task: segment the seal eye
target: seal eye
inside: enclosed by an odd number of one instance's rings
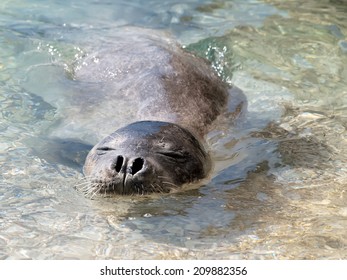
[[[99,155],[103,155],[104,154],[108,151],[114,150],[114,149],[107,147],[99,147],[95,150],[97,150],[97,154]]]
[[[114,150],[114,149],[107,147],[100,147],[95,150],[104,151]]]
[[[166,157],[176,161],[186,161],[187,159],[187,154],[182,152],[174,151],[165,151],[161,152],[158,152],[158,154]]]

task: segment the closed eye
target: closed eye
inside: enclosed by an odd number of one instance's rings
[[[174,159],[180,159],[178,160],[186,159],[187,156],[186,153],[179,152],[173,151],[160,151],[162,152],[158,152],[158,154]]]
[[[102,151],[106,151],[115,150],[113,148],[107,147],[99,147],[95,150]]]

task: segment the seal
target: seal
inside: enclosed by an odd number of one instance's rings
[[[81,188],[89,197],[98,194],[146,194],[156,192],[166,193],[180,188],[186,184],[194,183],[208,176],[212,166],[210,154],[207,152],[204,137],[213,127],[217,119],[223,112],[227,112],[231,91],[237,89],[225,83],[218,77],[206,60],[184,50],[169,36],[146,30],[128,28],[120,32],[109,42],[102,42],[96,51],[88,53],[84,58],[76,63],[72,76],[74,80],[87,85],[87,90],[80,94],[83,100],[82,113],[87,116],[83,127],[97,127],[108,134],[92,148],[86,158],[83,170],[86,179]],[[240,101],[233,109],[236,115],[240,112],[245,101]]]

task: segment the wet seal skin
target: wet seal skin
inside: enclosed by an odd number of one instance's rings
[[[184,185],[198,182],[209,175],[212,166],[211,159],[205,148],[204,135],[214,127],[216,121],[221,114],[237,116],[242,109],[244,100],[234,108],[235,112],[227,112],[232,96],[231,92],[235,90],[240,94],[240,90],[221,81],[211,68],[207,61],[184,50],[168,36],[151,31],[139,29],[127,29],[120,34],[119,39],[87,57],[75,68],[74,79],[107,85],[107,94],[98,99],[98,109],[109,113],[107,121],[115,120],[124,113],[130,108],[136,111],[132,118],[132,122],[128,122],[103,139],[92,148],[87,157],[83,169],[86,180],[77,187],[88,196],[118,194],[147,194],[155,192],[164,193],[179,189]],[[129,108],[117,108],[120,101],[127,98]],[[116,108],[118,113],[111,114]]]

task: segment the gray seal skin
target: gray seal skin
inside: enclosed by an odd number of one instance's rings
[[[74,80],[88,84],[88,89],[79,94],[83,100],[82,115],[97,116],[98,126],[91,117],[85,122],[86,130],[89,125],[96,126],[108,135],[92,148],[87,157],[83,169],[86,181],[81,189],[88,195],[93,196],[97,194],[146,194],[154,192],[169,192],[186,184],[193,183],[208,176],[211,166],[211,159],[205,148],[204,135],[212,129],[215,120],[223,113],[228,112],[228,98],[233,88],[221,81],[205,60],[185,51],[169,37],[160,33],[139,29],[130,28],[123,30],[113,38],[112,42],[103,42],[99,50],[89,53],[75,65],[73,76]],[[240,106],[234,107],[235,111],[240,110]]]

